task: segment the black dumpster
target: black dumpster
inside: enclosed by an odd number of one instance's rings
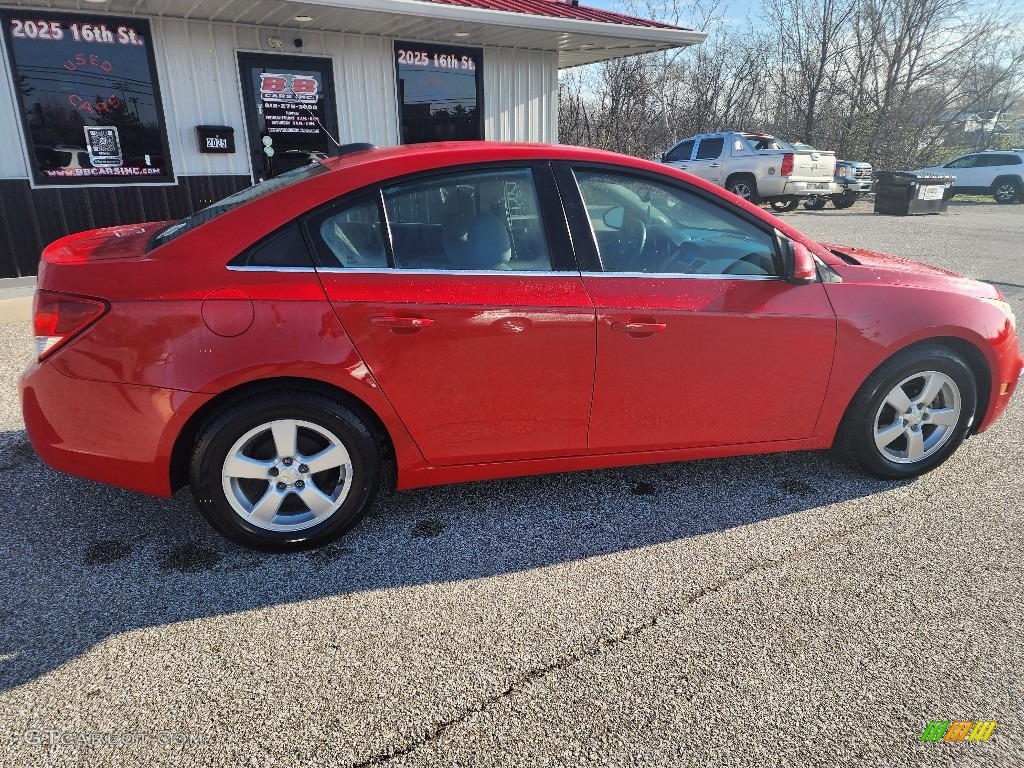
[[[952,176],[927,174],[917,174],[909,172],[880,172],[875,175],[875,195],[874,212],[891,215],[908,215],[941,213],[946,211],[948,202],[946,192],[956,179]]]

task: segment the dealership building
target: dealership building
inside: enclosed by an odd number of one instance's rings
[[[179,218],[240,189],[327,155],[336,147],[358,142],[386,145],[442,140],[557,141],[558,69],[702,42],[704,33],[587,7],[572,0],[53,0],[30,2],[0,0],[0,22],[4,28],[0,75],[0,278],[34,274],[42,247],[66,233],[110,225]]]

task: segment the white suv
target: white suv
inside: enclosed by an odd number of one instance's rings
[[[992,195],[998,203],[1008,204],[1024,202],[1024,150],[1016,150],[1006,151],[982,151],[961,156],[943,165],[919,169],[917,173],[931,173],[954,176],[956,180],[953,185],[950,196],[958,194]]]

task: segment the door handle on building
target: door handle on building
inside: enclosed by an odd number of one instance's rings
[[[428,318],[401,316],[375,316],[370,318],[370,322],[372,326],[388,328],[394,330],[408,330],[413,331],[432,326],[434,324],[434,320]]]

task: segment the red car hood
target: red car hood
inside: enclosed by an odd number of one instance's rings
[[[145,254],[147,245],[153,235],[169,222],[152,222],[143,224],[127,225],[97,229],[70,235],[53,242],[43,252],[42,257],[43,261],[54,264],[78,263],[139,258]]]
[[[1002,299],[1002,295],[993,285],[969,278],[948,270],[893,255],[847,246],[822,243],[830,250],[844,254],[855,260],[859,266],[866,268],[880,281],[888,284],[951,291],[980,298]],[[845,270],[840,270],[841,274],[845,274]]]

